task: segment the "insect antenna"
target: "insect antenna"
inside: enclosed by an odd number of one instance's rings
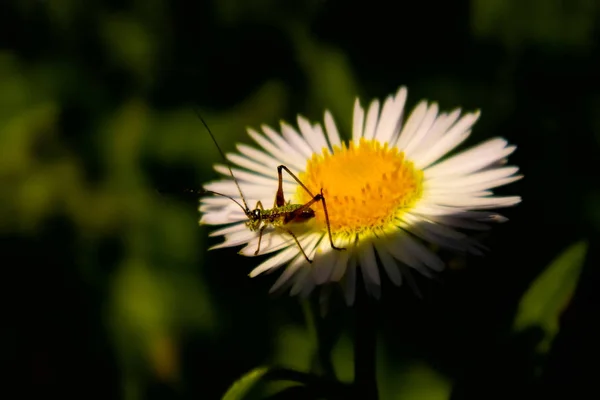
[[[191,193],[199,196],[203,196],[207,194],[211,194],[220,196],[225,197],[231,200],[235,203],[245,212],[247,212],[247,208],[246,208],[235,199],[227,195],[217,192],[209,190],[202,188],[198,189],[185,189],[184,192]]]
[[[220,147],[208,125],[201,115],[198,109],[194,109],[197,115],[207,130],[210,135],[212,140],[216,146],[228,169],[231,175],[240,194],[243,205],[243,207],[237,201],[230,197],[219,193],[201,189],[205,192],[223,196],[229,198],[242,207],[245,213],[248,214],[250,211],[238,181],[235,177],[232,171],[230,164],[221,148]]]

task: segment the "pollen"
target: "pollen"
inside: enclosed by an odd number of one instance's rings
[[[299,174],[299,179],[315,194],[319,194],[322,188],[326,202],[331,231],[334,236],[350,236],[375,234],[379,231],[387,231],[395,227],[398,219],[408,210],[412,208],[422,195],[423,172],[414,168],[413,163],[405,159],[404,153],[395,148],[374,140],[363,139],[357,144],[351,141],[349,145],[335,146],[332,153],[326,148],[321,154],[315,154],[308,160],[305,171]],[[315,212],[315,221],[326,230],[325,214],[322,204],[316,204],[311,207]],[[307,202],[312,198],[302,187],[298,187],[297,195],[301,203]]]

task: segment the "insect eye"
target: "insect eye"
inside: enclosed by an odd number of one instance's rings
[[[257,209],[253,210],[253,212],[254,216],[258,218],[260,215],[260,211]]]

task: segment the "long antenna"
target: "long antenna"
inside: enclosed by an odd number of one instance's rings
[[[232,171],[230,164],[215,138],[209,127],[206,122],[201,115],[197,108],[194,108],[195,112],[207,130],[211,137],[218,150],[224,161],[231,175],[240,194],[242,202],[245,208],[244,212],[249,212],[249,208],[246,202],[246,200],[243,194],[239,184]],[[223,195],[215,192],[207,191],[205,192],[209,192],[223,196]]]
[[[247,212],[247,209],[244,209],[244,207],[238,201],[231,197],[227,195],[217,192],[202,188],[198,190],[196,189],[188,189],[187,191],[192,193],[201,195],[202,196],[206,194],[211,194],[220,196],[225,197],[231,200],[236,204],[245,212]]]

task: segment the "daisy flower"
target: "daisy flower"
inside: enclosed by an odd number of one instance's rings
[[[480,255],[483,247],[464,232],[489,229],[489,223],[507,220],[490,209],[513,206],[521,201],[519,196],[495,197],[491,189],[521,179],[516,166],[506,166],[506,158],[516,149],[501,138],[494,138],[451,156],[447,155],[468,138],[480,112],[461,114],[460,108],[448,113],[439,111],[436,103],[420,102],[403,123],[407,90],[403,87],[383,102],[373,99],[366,113],[357,98],[354,106],[352,140],[342,142],[332,115],[325,110],[324,125],[312,124],[300,115],[297,120],[299,131],[282,121],[280,133],[266,125],[261,126],[262,133],[248,128],[249,135],[260,148],[238,144],[239,154],[227,154],[240,190],[230,174],[229,166],[217,165],[215,170],[224,175],[224,179],[205,185],[205,190],[221,193],[200,199],[201,224],[228,225],[210,234],[225,237],[224,242],[212,248],[220,248],[244,245],[239,254],[252,257],[260,246],[259,255],[270,255],[250,273],[251,277],[285,267],[271,290],[289,289],[292,295],[308,295],[316,286],[338,281],[344,285],[346,300],[350,304],[354,301],[357,272],[359,267],[367,290],[374,297],[380,296],[381,271],[398,287],[412,268],[428,278],[445,267],[431,246]],[[273,204],[278,185],[278,165],[285,165],[305,185],[306,190],[289,174],[282,172],[282,188],[288,211],[313,200],[313,196],[322,193],[327,209],[318,201],[303,209],[303,217],[296,222],[269,224],[265,217],[254,227],[242,205],[254,206],[258,201],[268,209]],[[257,216],[262,211],[247,210]]]

